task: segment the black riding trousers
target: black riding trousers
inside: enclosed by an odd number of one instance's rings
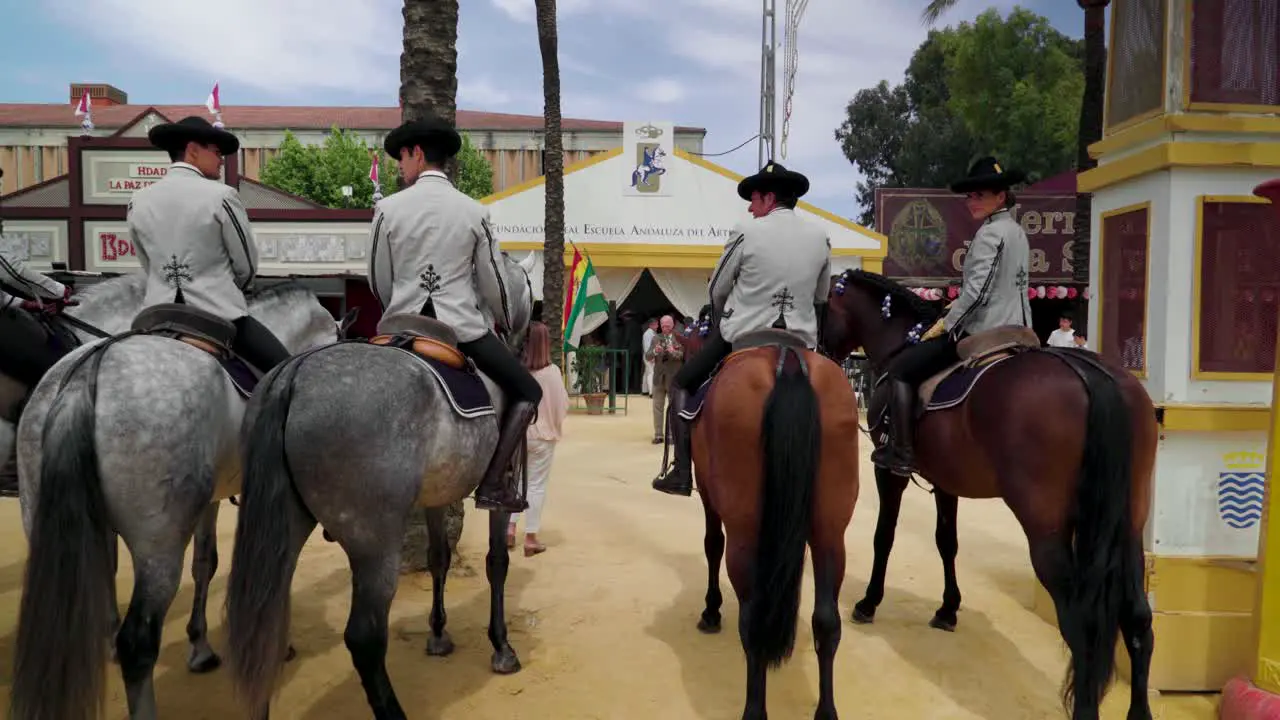
[[[236,328],[236,336],[233,342],[232,350],[255,368],[264,373],[268,372],[277,365],[289,359],[291,353],[272,332],[257,320],[249,316],[243,316],[233,322]]]
[[[473,360],[478,369],[493,380],[504,392],[511,403],[525,401],[537,406],[540,402],[542,395],[542,388],[530,372],[492,332],[488,333],[474,341],[458,343],[457,347],[464,354]]]
[[[935,374],[958,362],[957,342],[948,335],[943,335],[906,348],[891,360],[886,371],[889,377],[916,386]]]
[[[674,378],[674,385],[690,393],[694,392],[711,376],[718,364],[732,352],[732,345],[724,340],[718,328],[711,330],[707,340],[699,351],[687,360]]]
[[[30,313],[17,307],[0,308],[0,372],[33,387],[62,356],[57,349],[51,346],[44,328]]]

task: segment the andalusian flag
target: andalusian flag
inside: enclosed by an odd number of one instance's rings
[[[575,246],[566,297],[564,320],[564,336],[566,349],[576,349],[584,333],[584,328],[599,316],[607,316],[608,305],[589,257],[585,257]]]

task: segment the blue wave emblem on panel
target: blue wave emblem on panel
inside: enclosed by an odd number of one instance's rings
[[[1219,474],[1218,487],[1218,511],[1221,518],[1229,527],[1236,529],[1246,529],[1258,524],[1261,518],[1265,491],[1265,474],[1261,471],[1247,471],[1243,472],[1223,472]]]

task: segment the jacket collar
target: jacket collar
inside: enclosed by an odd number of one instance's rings
[[[1009,208],[1002,208],[989,215],[983,222],[984,225],[992,223],[1000,220],[1007,219],[1012,220],[1012,215]]]
[[[437,170],[426,170],[419,174],[418,178],[421,179],[432,177],[442,179],[449,183],[449,180],[446,174]]]
[[[170,169],[171,172],[175,170],[182,170],[192,173],[201,178],[208,179],[198,168],[188,163],[179,161],[171,164]]]

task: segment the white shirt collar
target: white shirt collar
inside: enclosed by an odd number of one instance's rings
[[[437,177],[448,181],[448,177],[444,172],[437,170],[426,170],[419,174],[419,179],[426,177]]]
[[[193,172],[202,177],[204,177],[203,173],[195,166],[185,162],[179,161],[171,163],[171,169],[185,169]]]

